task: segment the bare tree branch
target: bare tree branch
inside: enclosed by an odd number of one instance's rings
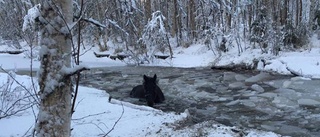
[[[108,112],[100,112],[102,113],[93,114],[82,117],[74,119],[71,120],[82,120],[86,118],[95,116],[105,114]]]
[[[105,28],[106,26],[99,22],[91,18],[87,19],[89,18],[78,17],[80,16],[74,16],[74,18],[79,19],[86,22],[90,23],[98,27],[100,27]]]
[[[9,73],[9,72],[4,69],[1,67],[0,66],[0,70],[8,74],[8,76],[9,76],[20,86],[26,91],[27,91],[29,95],[33,95],[35,96],[31,96],[36,102],[37,106],[38,105],[40,104],[37,96],[33,94],[31,94],[33,93],[29,90],[22,84],[18,81],[10,74]]]
[[[103,137],[105,137],[114,130],[115,127],[121,119],[124,113],[124,107],[122,103],[121,104],[122,108],[122,112],[120,116],[117,120],[117,122],[116,120],[113,126]]]
[[[69,77],[79,73],[85,70],[91,70],[89,68],[85,67],[81,67],[76,69],[75,69],[67,72],[65,75],[65,77]]]
[[[80,61],[80,50],[81,34],[81,29],[82,29],[80,21],[81,21],[79,18],[78,23],[78,37],[77,42],[78,40],[77,46],[77,50],[76,54],[74,58],[75,58],[75,61],[76,65],[79,65]],[[71,113],[72,115],[75,111],[75,104],[77,97],[79,88],[80,76],[80,71],[76,73],[76,83],[74,97],[72,100]],[[81,0],[80,11],[80,16],[82,16],[83,10],[84,2],[85,1]]]
[[[14,54],[19,54],[24,52],[25,51],[17,50],[15,51],[0,51],[0,55],[1,53]]]

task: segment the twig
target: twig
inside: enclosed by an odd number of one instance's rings
[[[78,101],[77,105],[73,108],[76,109],[79,104],[84,100],[82,98],[80,101]]]
[[[103,130],[98,124],[103,123],[101,122],[97,124],[94,123],[91,123],[94,125],[103,132],[105,132]],[[103,124],[105,125],[104,122]]]
[[[80,118],[72,119],[73,120],[80,120],[90,117],[100,115],[107,113],[108,112],[100,112],[102,113],[93,114],[85,116]]]
[[[38,104],[41,104],[37,101],[40,101],[35,97],[31,95],[34,95],[30,92],[32,91],[30,91],[23,85],[18,81],[10,74],[8,74],[10,73],[1,67],[0,68],[1,70],[6,73],[20,86],[29,93],[36,102],[36,104],[40,105]]]
[[[29,135],[27,135],[29,131],[33,130],[33,126],[35,126],[34,125],[30,126],[26,132],[25,131],[24,135],[21,136],[23,137],[27,137]]]
[[[84,51],[81,52],[84,52],[79,55],[80,56],[81,56],[88,52],[89,50],[90,52],[93,47],[90,47],[90,48]],[[80,46],[79,45],[79,47],[80,47]]]
[[[121,104],[122,108],[122,112],[121,115],[117,120],[117,122],[116,120],[113,126],[103,137],[105,137],[114,130],[115,127],[121,119],[124,113],[124,107],[122,103]]]
[[[77,74],[81,74],[79,73],[85,70],[91,70],[89,68],[83,67],[78,69],[77,69],[74,71],[70,72],[65,75],[65,77],[69,77],[74,75]]]
[[[33,71],[33,58],[32,60],[33,54],[33,47],[32,42],[29,43],[31,51],[30,52],[31,56],[30,61],[30,73],[31,81],[33,89],[35,96],[37,93],[37,92],[35,84],[33,77],[33,73],[32,75]],[[37,100],[40,100],[38,96],[36,96]]]
[[[79,65],[80,61],[80,50],[81,34],[81,28],[82,30],[81,24],[79,19],[78,24],[78,37],[77,42],[78,40],[77,47],[77,51],[76,55],[75,60],[76,65]],[[74,97],[72,101],[71,113],[72,115],[75,111],[75,104],[77,97],[79,88],[80,76],[80,72],[82,71],[79,71],[75,73],[77,74],[76,81],[75,92]],[[82,0],[81,0],[80,11],[80,16],[82,16],[83,10],[84,1]]]
[[[33,89],[32,89],[34,93],[34,95],[36,95],[37,100],[41,100],[39,98],[39,96],[37,96],[37,88],[36,88],[37,86],[34,80],[33,75],[33,53],[34,55],[33,50],[34,46],[33,43],[35,40],[35,38],[37,34],[36,34],[33,32],[32,32],[28,34],[30,35],[27,34],[29,33],[24,33],[26,34],[24,35],[23,36],[24,40],[27,42],[30,48],[30,74],[32,86]],[[32,129],[31,136],[33,137],[35,136],[35,132],[36,132],[35,128],[34,128],[31,127],[34,127],[34,125],[33,124],[23,136],[27,136],[27,134],[30,130],[31,128],[33,128]],[[32,113],[35,121],[33,122],[36,123],[37,123],[37,115],[33,106],[31,106]],[[31,98],[28,98],[29,102],[33,101],[31,99]],[[36,105],[37,109],[39,106],[38,102]],[[28,37],[29,36],[28,38],[27,40],[27,35]],[[28,136],[30,136],[29,134]],[[26,38],[25,36],[26,35]]]
[[[34,123],[37,123],[38,120],[37,115],[33,107],[31,107],[33,115],[35,119],[33,120],[35,120]],[[32,135],[32,137],[34,137],[36,132],[36,130],[37,129],[33,128]]]
[[[101,127],[98,125],[102,123],[102,122],[99,122],[98,124],[91,122],[87,122],[85,123],[79,123],[79,125],[91,124],[97,127],[101,132],[105,133]],[[103,122],[104,125],[105,127],[105,124]]]
[[[86,22],[91,23],[96,26],[98,27],[105,28],[106,28],[106,26],[101,24],[102,23],[98,23],[90,19],[85,18],[77,16],[74,16],[74,18],[79,19]]]
[[[26,110],[32,107],[33,105],[33,103],[32,105],[30,101],[30,104],[22,105],[23,106],[19,108],[19,110],[14,111],[15,108],[14,108],[17,104],[18,103],[21,101],[23,101],[23,99],[28,98],[31,96],[34,96],[32,95],[29,96],[27,96],[23,98],[17,100],[13,103],[12,103],[10,107],[6,108],[5,111],[0,110],[1,113],[0,114],[3,113],[3,116],[0,115],[0,119],[7,117],[12,116],[18,113]],[[12,111],[14,112],[11,112]]]

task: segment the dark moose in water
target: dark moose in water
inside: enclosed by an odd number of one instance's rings
[[[162,103],[165,99],[165,98],[161,90],[157,84],[157,76],[156,73],[153,77],[149,77],[145,75],[143,75],[143,78],[144,80],[142,85],[137,85],[139,86],[134,87],[130,93],[130,97],[137,98],[141,99],[142,101],[144,100],[147,102],[148,106],[153,107],[154,103]]]

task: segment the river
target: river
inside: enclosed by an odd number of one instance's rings
[[[320,81],[296,77],[277,75],[273,75],[268,73],[251,71],[235,72],[219,70],[213,70],[209,68],[186,68],[164,67],[130,67],[126,66],[121,67],[95,68],[83,74],[80,83],[85,86],[97,88],[106,91],[114,98],[140,105],[146,105],[146,103],[129,97],[129,93],[135,85],[142,84],[143,74],[151,76],[157,73],[158,79],[158,84],[164,93],[166,99],[164,103],[155,105],[156,108],[166,112],[174,112],[179,113],[187,111],[190,115],[184,126],[191,125],[206,121],[213,120],[228,126],[235,126],[241,128],[251,128],[274,132],[282,135],[295,136],[320,136]]]

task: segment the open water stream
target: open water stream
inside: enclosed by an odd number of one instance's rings
[[[164,103],[155,105],[155,108],[160,109],[167,112],[172,111],[179,113],[187,111],[190,113],[190,119],[183,124],[188,125],[196,124],[205,121],[213,120],[229,126],[234,126],[242,128],[251,128],[274,132],[282,135],[295,136],[320,136],[320,81],[288,76],[274,75],[262,72],[253,72],[249,71],[243,72],[234,72],[218,70],[213,70],[209,68],[185,68],[163,67],[126,67],[113,67],[93,69],[82,76],[81,83],[83,85],[104,90],[114,98],[140,105],[146,105],[146,103],[134,98],[130,98],[129,94],[132,88],[137,85],[142,83],[144,74],[151,76],[157,73],[158,79],[158,84],[164,93],[166,99]]]

